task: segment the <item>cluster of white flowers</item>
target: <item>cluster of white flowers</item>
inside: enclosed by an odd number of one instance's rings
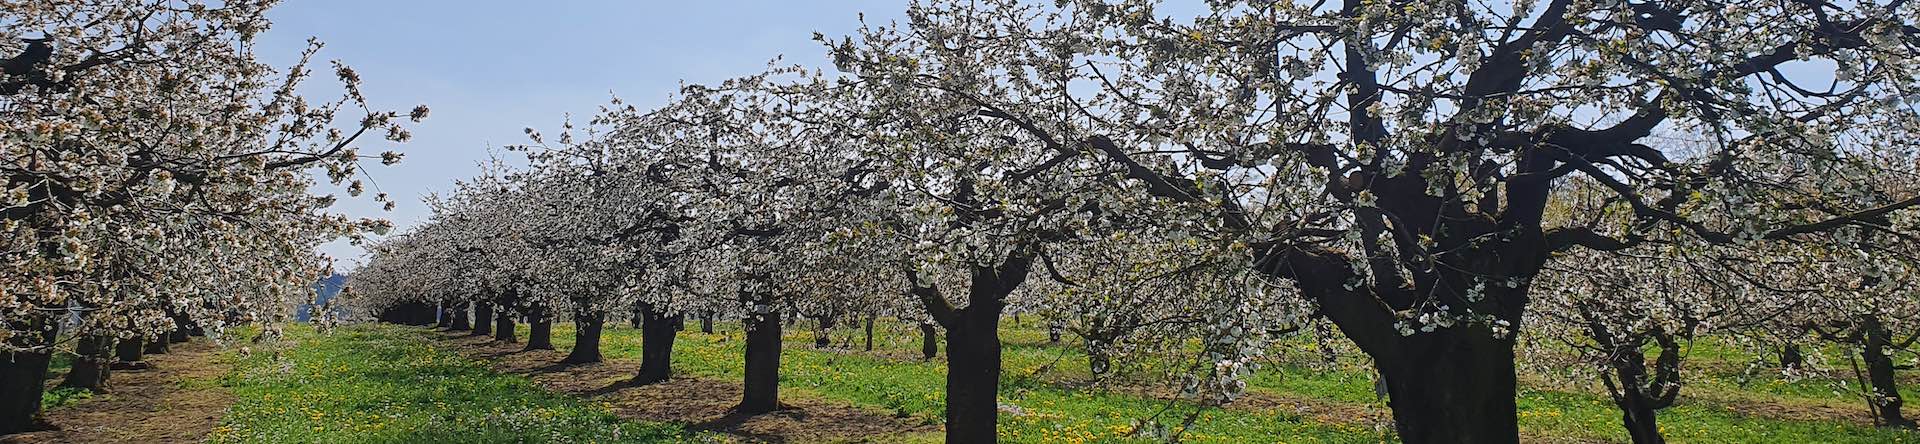
[[[357,153],[366,132],[387,132],[393,140],[405,140],[405,121],[426,118],[424,106],[407,115],[372,109],[360,92],[360,77],[336,62],[340,98],[316,103],[298,93],[320,44],[314,42],[296,65],[277,69],[255,60],[252,38],[265,28],[267,2],[191,2],[101,1],[77,2],[6,2],[0,11],[0,57],[7,65],[0,77],[0,228],[0,346],[7,353],[44,354],[77,336],[142,341],[184,327],[216,333],[236,324],[282,320],[294,305],[311,301],[314,281],[330,272],[328,260],[312,252],[319,243],[388,227],[386,221],[348,218],[328,210],[335,197],[310,195],[316,180],[304,171],[325,168],[332,183],[360,193],[361,157]]]

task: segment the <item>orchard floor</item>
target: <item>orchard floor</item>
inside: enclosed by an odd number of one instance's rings
[[[769,414],[749,416],[733,415],[728,412],[742,397],[740,380],[700,376],[675,375],[668,382],[636,387],[628,383],[638,373],[639,361],[615,357],[596,364],[557,365],[568,353],[552,350],[524,350],[524,344],[496,342],[492,338],[466,335],[461,332],[435,332],[438,339],[456,345],[468,357],[489,363],[495,371],[524,376],[550,391],[586,398],[618,415],[633,420],[679,424],[689,431],[712,433],[711,438],[730,438],[758,442],[892,442],[937,440],[938,426],[927,421],[891,415],[887,412],[821,397],[802,390],[782,390],[783,409]]]
[[[863,350],[857,328],[837,329],[828,348],[815,348],[807,321],[787,329],[781,372],[783,411],[748,418],[725,413],[739,398],[742,336],[735,325],[721,324],[717,333],[682,332],[675,344],[672,381],[636,388],[624,383],[638,371],[639,331],[621,326],[605,332],[602,364],[555,366],[569,350],[574,332],[567,323],[554,326],[554,350],[523,351],[523,345],[415,327],[357,324],[322,334],[304,326],[288,326],[284,341],[219,348],[201,340],[154,359],[154,370],[115,373],[113,394],[60,402],[47,414],[62,430],[6,437],[0,443],[88,442],[345,443],[656,442],[939,442],[945,363],[919,360],[917,330],[883,321],[873,351]],[[1368,443],[1393,441],[1389,413],[1373,392],[1363,364],[1345,361],[1315,365],[1310,343],[1289,345],[1252,380],[1245,396],[1223,408],[1201,408],[1178,401],[1164,376],[1092,376],[1077,345],[1050,342],[1038,326],[1011,321],[1004,333],[1000,434],[1007,443],[1164,442],[1155,433],[1178,433],[1182,443],[1303,442]],[[1874,428],[1850,395],[1810,382],[1739,376],[1740,353],[1703,342],[1692,351],[1690,381],[1680,404],[1661,413],[1664,433],[1675,443],[1920,443],[1920,433]],[[1518,399],[1523,440],[1532,443],[1624,443],[1617,414],[1602,395],[1524,372]],[[1152,375],[1167,362],[1119,362],[1115,374]],[[1903,384],[1920,386],[1920,374],[1902,373]]]
[[[197,338],[192,342],[173,344],[171,353],[147,356],[146,361],[152,366],[141,370],[116,370],[110,375],[108,393],[92,396],[76,395],[71,391],[62,390],[49,394],[53,398],[65,401],[65,405],[50,406],[44,418],[58,429],[1,437],[0,443],[191,443],[204,441],[235,399],[219,382],[230,369],[219,356],[223,349],[204,339]],[[57,383],[61,375],[56,373],[50,382]]]

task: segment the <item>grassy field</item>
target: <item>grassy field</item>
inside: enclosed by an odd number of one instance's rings
[[[392,326],[352,326],[321,335],[301,326],[288,327],[289,342],[274,350],[257,350],[243,357],[237,350],[229,354],[235,370],[222,381],[238,399],[209,438],[214,443],[478,443],[557,442],[641,443],[682,441],[688,437],[676,426],[625,421],[585,401],[548,394],[519,377],[497,374],[479,363],[432,344],[423,331]]]
[[[1001,401],[1023,413],[1003,414],[1000,434],[1014,442],[1150,442],[1131,434],[1144,419],[1174,430],[1195,407],[1165,400],[1129,382],[1090,386],[1086,360],[1074,345],[1047,343],[1044,332],[1032,326],[1011,326],[1004,335],[1006,345]],[[1663,431],[1672,442],[1847,443],[1920,442],[1920,435],[1909,431],[1878,429],[1836,414],[1864,418],[1864,408],[1853,398],[1820,381],[1785,381],[1725,372],[1695,372],[1680,404],[1661,412]],[[1249,399],[1225,409],[1204,409],[1182,437],[1187,442],[1377,442],[1392,440],[1384,404],[1375,399],[1369,372],[1357,362],[1311,365],[1279,362],[1250,382]],[[782,388],[932,421],[940,421],[944,368],[940,361],[924,362],[917,359],[918,335],[900,326],[882,331],[874,353],[815,349],[805,323],[789,330],[782,365]],[[1519,396],[1520,426],[1530,442],[1609,442],[1626,440],[1618,412],[1602,393],[1528,378]],[[675,370],[683,374],[729,378],[739,377],[743,342],[740,333],[724,327],[715,334],[684,331],[675,348]],[[607,332],[602,349],[613,359],[639,359],[638,331],[618,327]],[[1743,358],[1700,351],[1693,357],[1702,368],[1722,369]],[[570,345],[572,331],[563,325],[556,327],[555,341],[563,350]],[[836,344],[858,333],[851,328],[837,331]]]
[[[388,326],[353,326],[322,335],[300,327],[289,328],[289,341],[277,348],[227,353],[235,370],[221,381],[238,399],[211,437],[213,442],[674,442],[726,440],[683,431],[680,425],[621,420],[596,403],[546,392],[523,377],[496,373],[423,330]],[[1393,440],[1385,408],[1375,397],[1367,371],[1357,362],[1326,363],[1278,361],[1251,382],[1248,397],[1223,409],[1205,409],[1168,399],[1150,376],[1092,385],[1085,358],[1071,343],[1050,344],[1034,326],[1010,326],[1007,331],[1000,434],[1011,443],[1158,442],[1140,431],[1159,427],[1180,432],[1184,443],[1285,442],[1371,443]],[[1661,412],[1664,433],[1674,442],[1719,443],[1857,443],[1920,442],[1920,434],[1869,427],[1849,415],[1863,416],[1855,399],[1825,382],[1774,380],[1737,371],[1745,357],[1705,345],[1691,357],[1699,363],[1680,405]],[[944,364],[918,360],[918,333],[897,325],[881,329],[876,352],[858,351],[857,329],[837,330],[836,344],[852,339],[852,349],[816,349],[805,323],[789,329],[782,364],[782,395],[835,400],[885,414],[937,424],[942,416]],[[1519,399],[1522,433],[1532,442],[1619,442],[1625,439],[1616,411],[1603,394],[1527,376]],[[676,374],[733,382],[740,375],[742,334],[729,324],[715,334],[684,331],[675,346]],[[639,331],[621,327],[608,330],[602,346],[609,359],[638,360]],[[562,324],[555,327],[555,343],[564,353],[571,344],[572,327]],[[937,436],[914,436],[907,439],[937,440]]]

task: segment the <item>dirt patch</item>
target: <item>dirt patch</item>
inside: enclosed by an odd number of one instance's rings
[[[233,396],[215,382],[230,371],[230,367],[216,359],[221,348],[203,339],[174,345],[170,353],[145,357],[152,367],[142,370],[117,370],[111,376],[108,393],[98,398],[50,410],[45,415],[47,420],[60,429],[0,437],[0,444],[33,443],[195,443],[204,441],[234,400]]]
[[[1799,421],[1838,421],[1860,426],[1874,426],[1873,420],[1863,401],[1855,405],[1840,405],[1824,403],[1801,403],[1749,398],[1735,399],[1707,399],[1699,397],[1690,397],[1683,393],[1680,402],[1685,403],[1691,398],[1695,402],[1703,401],[1739,415],[1776,420]]]
[[[1370,405],[1347,403],[1251,391],[1225,406],[1230,409],[1246,411],[1272,411],[1283,414],[1289,414],[1319,423],[1363,426],[1370,427],[1384,424],[1390,427],[1392,423],[1391,412],[1384,408],[1376,408]]]
[[[805,396],[790,389],[781,391],[786,409],[763,415],[735,415],[729,411],[742,398],[741,381],[696,377],[675,377],[663,383],[635,387],[627,384],[638,371],[638,361],[612,358],[599,363],[564,366],[557,364],[567,353],[549,350],[523,351],[524,344],[495,343],[483,338],[440,332],[439,338],[456,345],[463,354],[490,364],[496,371],[522,375],[551,391],[582,397],[599,403],[621,417],[644,421],[681,423],[691,430],[724,433],[748,442],[795,443],[834,442],[896,442],[901,435],[938,432],[941,426],[910,418],[900,418],[841,402]]]

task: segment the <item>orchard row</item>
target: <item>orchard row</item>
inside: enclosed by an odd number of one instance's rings
[[[741,413],[776,410],[782,319],[899,317],[944,332],[947,350],[946,441],[995,442],[1003,315],[1028,312],[1082,338],[1096,373],[1129,356],[1183,363],[1167,377],[1187,399],[1207,406],[1232,401],[1275,338],[1300,329],[1332,326],[1372,359],[1401,439],[1415,443],[1516,442],[1516,367],[1530,365],[1582,368],[1608,386],[1636,443],[1661,442],[1654,415],[1680,393],[1683,343],[1712,334],[1783,351],[1820,338],[1855,346],[1875,381],[1866,397],[1887,425],[1906,425],[1893,381],[1894,358],[1919,329],[1914,291],[1916,88],[1920,88],[1920,8],[1904,1],[1831,3],[1521,1],[1508,3],[1216,1],[1195,13],[1170,13],[1152,1],[915,1],[901,23],[869,24],[852,36],[817,36],[833,67],[787,66],[711,84],[688,84],[657,108],[612,102],[592,119],[550,135],[529,128],[524,163],[502,159],[433,204],[433,221],[380,243],[349,283],[356,312],[445,310],[450,321],[506,328],[526,316],[537,347],[554,321],[573,321],[581,333],[568,363],[598,360],[599,328],[620,318],[638,318],[645,329],[641,384],[667,378],[675,332],[688,316],[739,319],[748,327]],[[1575,350],[1572,367],[1532,351]]]

